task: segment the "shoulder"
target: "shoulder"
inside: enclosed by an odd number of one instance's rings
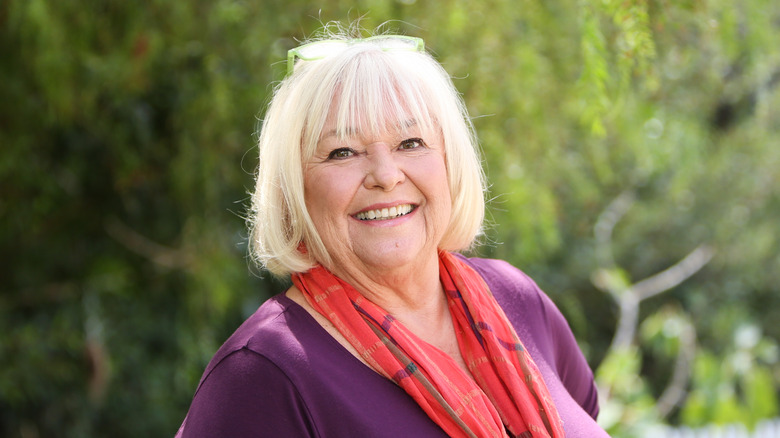
[[[394,437],[399,436],[441,436],[441,431],[402,388],[369,368],[345,349],[317,323],[307,311],[286,297],[279,297],[264,305],[238,329],[212,359],[196,393],[179,435],[183,438],[220,436],[329,437],[358,436]]]
[[[206,367],[179,435],[183,437],[218,436],[261,436],[272,431],[276,436],[307,436],[316,435],[311,428],[308,408],[297,383],[297,373],[307,374],[304,349],[299,336],[305,337],[309,326],[302,311],[282,296],[277,296],[265,302],[251,317],[247,319],[219,349]],[[300,336],[294,335],[293,330],[297,330]]]
[[[514,313],[518,312],[531,314],[544,317],[546,324],[549,316],[548,311],[558,312],[557,308],[550,299],[529,276],[519,269],[505,261],[496,259],[474,258],[468,258],[459,254],[458,257],[479,273],[498,302],[511,319]]]
[[[290,352],[300,346],[290,334],[290,324],[304,317],[297,314],[301,311],[288,299],[282,295],[278,295],[263,303],[254,314],[242,323],[239,327],[223,344],[213,356],[204,373],[203,380],[209,375],[212,370],[236,352],[244,350],[273,360],[277,356],[288,356]]]
[[[522,271],[504,260],[480,258],[475,257],[469,258],[458,254],[457,257],[466,263],[479,273],[494,293],[494,290],[501,292],[508,290],[520,293],[535,295],[541,291],[533,280]]]
[[[598,413],[598,403],[593,375],[564,316],[553,302],[528,275],[505,261],[492,259],[458,257],[479,273],[516,330],[518,335],[539,367],[554,374],[554,378],[560,380],[566,390],[591,417],[595,418]]]
[[[505,282],[512,279],[518,280],[531,281],[529,277],[520,270],[504,260],[473,257],[469,257],[459,254],[454,255],[465,262],[479,273],[488,283],[493,282]]]
[[[561,337],[573,337],[568,323],[563,315],[551,299],[539,287],[531,278],[519,269],[502,260],[477,258],[470,258],[460,257],[480,274],[497,301],[523,340],[535,344],[546,358],[554,360],[562,353],[554,347],[560,342]]]

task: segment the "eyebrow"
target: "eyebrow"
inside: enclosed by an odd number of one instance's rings
[[[412,127],[420,125],[419,124],[416,119],[408,119],[401,123],[394,124],[399,127],[398,131],[403,131]],[[322,141],[330,137],[338,137],[342,135],[338,129],[332,129],[322,135],[321,136],[319,141]],[[358,128],[350,127],[352,128],[347,128],[345,137],[355,137],[359,132]]]

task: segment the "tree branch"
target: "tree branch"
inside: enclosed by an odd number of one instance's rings
[[[185,269],[190,265],[192,260],[184,251],[168,247],[155,242],[139,233],[116,218],[109,218],[104,225],[105,229],[109,236],[110,236],[129,250],[137,254],[150,260],[156,264],[171,269]]]
[[[663,418],[667,417],[678,404],[683,401],[686,395],[686,389],[691,373],[691,366],[695,357],[696,347],[696,334],[694,326],[686,321],[685,325],[679,337],[680,344],[678,350],[678,354],[672,376],[670,380],[669,384],[658,399],[656,406],[659,416]]]
[[[594,233],[597,245],[597,256],[602,267],[611,266],[615,265],[614,259],[611,248],[612,234],[613,230],[616,225],[628,211],[634,203],[635,199],[635,193],[633,189],[627,189],[622,192],[611,202],[607,206],[599,216],[594,227]]]
[[[663,271],[636,283],[630,287],[636,294],[639,301],[655,296],[676,286],[692,276],[707,264],[712,258],[715,252],[710,246],[703,244],[695,249],[679,262]]]

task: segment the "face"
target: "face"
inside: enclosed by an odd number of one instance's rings
[[[306,206],[317,230],[335,265],[327,267],[338,274],[357,269],[365,273],[388,271],[398,268],[410,267],[436,256],[438,245],[450,220],[451,204],[446,172],[444,147],[440,132],[425,132],[412,121],[401,127],[391,127],[387,133],[375,137],[357,133],[343,140],[335,131],[335,117],[328,117],[313,157],[304,164],[304,185]]]

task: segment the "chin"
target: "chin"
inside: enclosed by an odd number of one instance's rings
[[[408,242],[397,242],[395,243],[389,243],[383,247],[374,247],[372,251],[367,251],[362,254],[357,254],[361,261],[366,265],[384,269],[390,269],[402,267],[409,264],[418,264],[422,257],[429,253],[436,255],[436,249],[429,250],[426,248],[422,248],[418,245],[409,245]]]

